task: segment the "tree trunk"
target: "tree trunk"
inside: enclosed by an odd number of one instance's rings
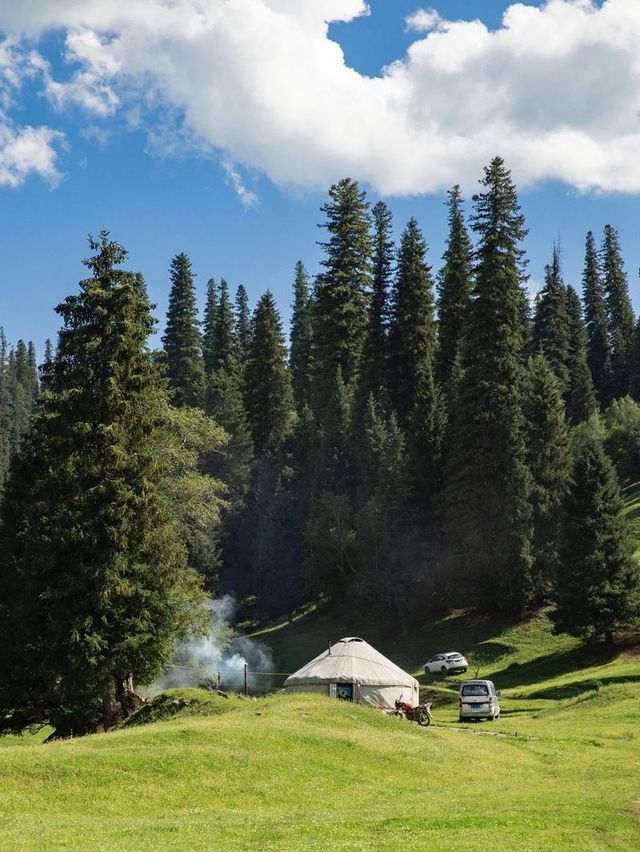
[[[113,682],[109,682],[105,687],[103,693],[103,722],[104,730],[107,731],[114,727],[117,721],[115,694]]]
[[[133,675],[131,672],[119,678],[116,683],[116,696],[119,706],[122,718],[127,718],[142,706],[144,701],[134,692]]]
[[[606,631],[605,632],[605,640],[606,644],[610,646],[611,645],[613,644],[613,632],[612,630],[608,630]]]

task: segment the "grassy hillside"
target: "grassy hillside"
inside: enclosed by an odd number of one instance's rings
[[[318,696],[276,694],[263,699],[224,698],[197,690],[176,690],[159,697],[125,728],[113,733],[42,745],[41,735],[0,739],[0,850],[192,849],[381,850],[390,849],[467,850],[484,846],[499,850],[635,850],[640,848],[640,657],[635,636],[611,648],[589,648],[568,636],[554,636],[547,611],[520,625],[501,624],[470,612],[459,612],[410,632],[397,625],[368,624],[355,613],[340,616],[313,607],[292,623],[280,622],[256,635],[272,647],[278,671],[292,671],[341,636],[359,634],[420,678],[423,697],[434,702],[434,724],[426,730],[375,711]],[[496,723],[458,724],[456,689],[461,677],[425,676],[422,665],[433,652],[458,649],[468,655],[474,675],[493,678],[501,692],[502,716]],[[627,490],[627,510],[634,521],[640,518],[640,488]]]
[[[492,632],[486,623],[461,614],[406,638],[390,639],[383,649],[401,663],[420,660],[442,642],[460,647],[465,636],[485,675],[491,675],[502,689],[503,715],[497,722],[459,725],[454,700],[455,679],[424,678],[426,691],[436,691],[435,724],[427,730],[372,710],[317,696],[279,694],[261,699],[222,698],[193,690],[173,692],[157,704],[146,724],[103,735],[41,746],[32,740],[1,739],[0,848],[16,850],[133,848],[138,849],[395,849],[401,847],[440,850],[468,849],[471,844],[516,850],[632,850],[640,844],[637,812],[640,795],[638,760],[640,705],[640,661],[631,647],[612,655],[589,654],[571,639],[552,637],[545,613],[527,625]],[[319,649],[314,646],[326,626],[302,619],[293,627],[272,631],[290,651],[291,664]]]

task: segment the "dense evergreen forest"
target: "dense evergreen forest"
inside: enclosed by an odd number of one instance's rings
[[[640,324],[635,321],[617,232],[607,225],[600,244],[588,233],[581,296],[563,281],[560,249],[552,245],[543,288],[531,305],[526,294],[525,223],[510,174],[498,157],[486,169],[468,221],[459,187],[448,192],[448,241],[441,268],[434,274],[419,223],[410,218],[395,246],[391,212],[382,200],[371,207],[358,183],[347,178],[331,187],[323,208],[323,268],[312,277],[300,262],[293,272],[293,307],[288,348],[278,307],[268,291],[251,310],[244,286],[232,293],[225,279],[209,280],[200,317],[190,259],[178,253],[171,262],[169,307],[160,351],[147,348],[154,323],[142,276],[120,269],[127,253],[105,233],[91,243],[90,276],[57,309],[63,323],[55,351],[47,351],[38,377],[32,344],[0,342],[0,484],[3,488],[0,623],[0,717],[8,730],[49,720],[60,731],[93,729],[100,712],[106,726],[135,706],[134,683],[152,680],[170,659],[174,640],[203,625],[205,596],[232,590],[241,603],[240,620],[254,622],[294,611],[309,600],[325,600],[382,618],[420,621],[454,607],[469,606],[520,616],[543,604],[554,603],[558,628],[581,636],[605,636],[638,620],[639,580],[632,539],[622,514],[621,485],[640,479]]]

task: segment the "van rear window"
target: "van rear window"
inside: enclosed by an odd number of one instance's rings
[[[467,684],[462,687],[462,696],[475,696],[488,695],[489,691],[486,684]]]

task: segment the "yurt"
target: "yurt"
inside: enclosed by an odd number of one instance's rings
[[[346,637],[331,645],[322,653],[287,678],[283,686],[290,692],[319,692],[330,696],[372,705],[383,708],[393,708],[395,700],[399,699],[417,706],[419,702],[419,682],[360,638]]]

